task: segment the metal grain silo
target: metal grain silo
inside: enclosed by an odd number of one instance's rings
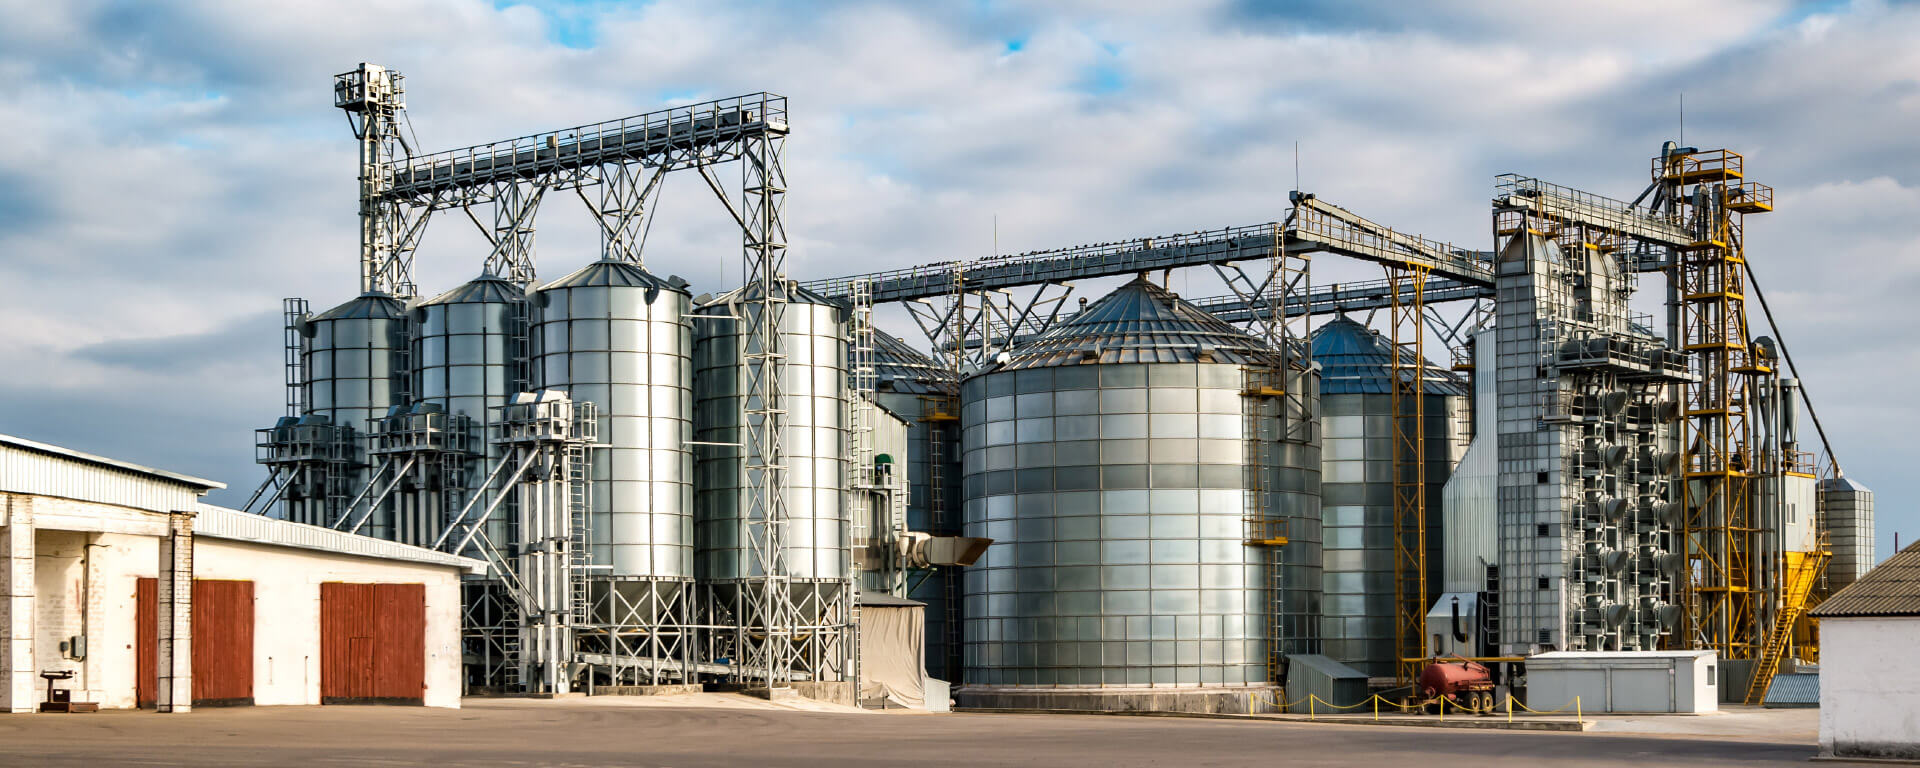
[[[1178,707],[1240,712],[1255,704],[1249,688],[1270,684],[1269,651],[1311,652],[1313,626],[1296,618],[1318,612],[1318,446],[1311,429],[1259,451],[1248,434],[1274,435],[1267,388],[1249,391],[1249,378],[1280,363],[1264,344],[1144,279],[1137,278],[962,384],[966,535],[993,538],[988,553],[965,573],[966,685],[956,695],[968,706],[1051,706],[1100,709],[1144,706],[1122,687],[1190,697]],[[1264,485],[1264,512],[1285,521],[1292,542],[1283,548],[1251,542],[1248,518]],[[1301,371],[1287,385],[1296,392],[1315,393],[1312,373]],[[1272,559],[1284,553],[1287,565],[1276,573]]]
[[[304,361],[307,373],[307,416],[323,418],[353,429],[352,468],[346,475],[345,485],[330,491],[350,497],[366,486],[373,472],[369,420],[386,416],[392,407],[404,404],[402,358],[406,349],[406,319],[402,303],[384,293],[368,293],[305,320],[302,330],[307,339]],[[289,503],[290,519],[316,525],[331,524],[321,503]],[[372,514],[362,532],[380,538],[392,538],[391,504]],[[345,497],[335,505],[344,509]]]
[[[437,406],[448,415],[465,417],[470,427],[467,442],[475,458],[462,466],[459,483],[469,494],[479,488],[501,452],[488,441],[490,426],[498,417],[497,410],[526,385],[519,370],[528,319],[525,292],[516,284],[496,276],[484,275],[418,305],[413,311],[414,327],[411,362],[415,402]],[[495,514],[490,520],[486,531],[491,542],[508,545],[506,514]],[[423,497],[404,501],[427,507],[441,498],[423,493]],[[414,514],[426,520],[434,511],[424,508]],[[440,522],[455,510],[441,512]],[[402,509],[401,517],[410,516],[410,510]]]
[[[678,643],[657,633],[663,628],[689,624],[693,562],[692,410],[690,296],[679,278],[660,278],[630,262],[602,259],[534,291],[531,370],[536,388],[566,390],[575,401],[589,401],[597,405],[599,448],[592,452],[589,549],[594,578],[589,598],[594,623],[609,627],[615,636],[627,628],[644,628],[647,642]],[[662,650],[657,647],[642,654],[682,658],[684,649]],[[620,651],[609,642],[607,654]]]
[[[1874,493],[1856,481],[1842,475],[1820,481],[1818,501],[1820,530],[1827,540],[1833,556],[1826,570],[1828,590],[1836,591],[1852,583],[1874,567],[1877,561],[1875,547]]]
[[[1322,640],[1324,654],[1377,678],[1393,676],[1398,653],[1395,646],[1394,432],[1392,402],[1392,342],[1358,322],[1341,315],[1316,330],[1312,338],[1312,358],[1321,366],[1323,559]],[[1458,376],[1429,362],[1425,367],[1424,401],[1428,588],[1421,604],[1427,608],[1441,592],[1443,540],[1440,508],[1443,488],[1464,446],[1459,431],[1469,389]]]
[[[799,287],[790,287],[780,327],[785,360],[778,373],[787,398],[776,406],[785,412],[786,429],[781,436],[786,485],[785,573],[797,580],[846,581],[851,573],[845,494],[846,482],[847,309],[832,300]],[[742,288],[703,305],[695,313],[712,319],[698,319],[695,328],[695,424],[698,441],[728,445],[703,446],[696,466],[698,573],[702,582],[733,582],[765,575],[752,550],[744,461],[747,394],[746,324],[758,319],[763,305]]]
[[[946,403],[957,402],[957,375],[894,336],[875,329],[876,402],[909,422],[908,451],[904,460],[909,484],[908,529],[948,536],[961,535],[961,476],[958,417]],[[917,580],[908,597],[925,603],[925,661],[929,675],[948,681],[958,672],[958,571],[939,569],[926,578]]]

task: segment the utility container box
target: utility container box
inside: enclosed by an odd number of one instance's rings
[[[1539,710],[1571,708],[1577,696],[1582,710],[1588,713],[1703,713],[1717,711],[1719,698],[1716,683],[1717,654],[1712,651],[1664,651],[1564,652],[1541,653],[1526,659],[1526,705]]]

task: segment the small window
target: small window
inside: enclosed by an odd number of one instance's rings
[[[1550,526],[1547,524],[1536,524],[1536,537],[1550,537]]]
[[[1537,588],[1540,590],[1546,590],[1550,589],[1550,581],[1548,577],[1541,576],[1537,580]]]
[[[1716,681],[1716,670],[1715,665],[1708,665],[1706,669],[1706,684],[1710,686],[1714,685]]]
[[[1549,483],[1549,473],[1544,471],[1536,472],[1536,480],[1538,484],[1545,484]]]

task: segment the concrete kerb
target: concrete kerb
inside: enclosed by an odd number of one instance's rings
[[[1270,721],[1315,724],[1358,725],[1498,730],[1569,732],[1583,732],[1592,729],[1593,721],[1519,720],[1508,722],[1503,718],[1466,716],[1458,718],[1391,716],[1376,720],[1370,717],[1346,716],[1314,716],[1298,714],[1234,714],[1177,712],[994,708],[954,708],[955,713],[1011,714],[1038,714],[1185,718]]]

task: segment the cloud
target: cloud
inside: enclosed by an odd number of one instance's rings
[[[1687,141],[1747,151],[1750,176],[1778,189],[1779,211],[1750,222],[1750,255],[1851,474],[1882,490],[1883,530],[1919,525],[1897,435],[1920,428],[1920,418],[1891,384],[1920,374],[1920,355],[1897,319],[1920,278],[1920,249],[1908,220],[1920,194],[1920,153],[1909,137],[1920,111],[1920,7],[1876,3],[1626,2],[1595,8],[1488,0],[1440,5],[1368,2],[782,4],[664,0],[644,4],[398,0],[250,4],[213,0],[157,4],[0,0],[0,222],[0,370],[21,371],[0,394],[0,429],[251,485],[250,432],[280,413],[278,299],[303,294],[321,308],[351,297],[357,272],[352,139],[330,100],[330,77],[367,60],[406,72],[411,127],[427,149],[443,149],[763,89],[791,97],[795,132],[787,147],[792,274],[812,278],[1018,250],[1279,220],[1300,144],[1300,186],[1381,222],[1466,246],[1487,247],[1490,176],[1512,170],[1628,199],[1646,185],[1646,158],[1679,132],[1678,99],[1685,94]],[[739,238],[703,183],[670,177],[648,242],[649,265],[712,292],[739,280]],[[424,293],[441,291],[478,273],[487,245],[457,211],[430,225],[416,272]],[[547,199],[537,232],[541,274],[557,277],[598,255],[597,230],[577,199]],[[1322,259],[1317,282],[1379,278],[1379,268]],[[1219,292],[1217,281],[1199,273],[1175,279],[1188,294]]]

